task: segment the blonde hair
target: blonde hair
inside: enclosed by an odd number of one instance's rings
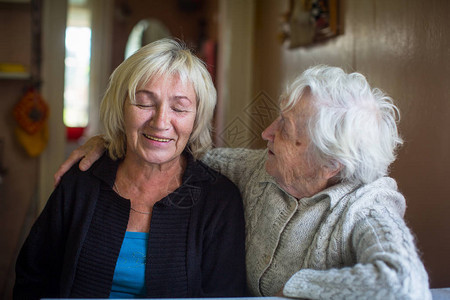
[[[210,75],[203,62],[190,51],[184,43],[171,39],[162,39],[151,43],[141,48],[119,65],[111,75],[109,85],[100,105],[100,116],[105,129],[105,138],[109,155],[113,159],[119,159],[124,157],[126,152],[126,138],[124,124],[124,116],[123,107],[127,98],[134,104],[136,90],[154,78],[165,76],[172,76],[177,75],[183,83],[190,82],[194,89],[196,96],[196,117],[190,138],[186,147],[192,154],[195,159],[199,158],[212,146],[211,131],[211,123],[216,103],[217,94]]]

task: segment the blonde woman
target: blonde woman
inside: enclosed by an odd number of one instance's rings
[[[20,253],[16,266],[15,298],[39,299],[44,297],[113,298],[169,297],[173,298],[231,296],[243,296],[245,291],[244,224],[242,202],[238,189],[227,178],[212,170],[198,160],[211,145],[210,125],[216,100],[216,92],[204,64],[179,42],[167,38],[145,46],[121,64],[112,74],[109,86],[101,104],[101,116],[105,129],[107,151],[89,172],[80,172],[76,166],[66,174],[51,196],[44,210],[33,227]]]

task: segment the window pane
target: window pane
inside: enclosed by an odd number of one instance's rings
[[[65,69],[64,114],[64,122],[67,127],[84,127],[88,126],[89,90],[90,58],[91,40],[90,16],[89,10],[76,7],[69,7],[68,24],[66,30],[66,39],[65,44],[66,48]]]

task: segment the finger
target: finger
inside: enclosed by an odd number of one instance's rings
[[[83,158],[80,162],[79,165],[80,170],[85,171],[89,169],[95,161],[97,161],[102,155],[104,151],[104,150],[103,146],[101,149],[96,148],[92,150],[85,156]]]

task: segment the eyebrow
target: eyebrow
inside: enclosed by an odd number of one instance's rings
[[[177,95],[170,97],[170,100],[177,100],[175,101],[185,100],[189,101],[190,104],[193,104],[193,101],[188,97],[184,95]],[[137,94],[139,93],[143,93],[147,94],[150,98],[154,99],[158,99],[158,97],[154,92],[147,90],[139,90],[135,93]]]
[[[192,105],[193,103],[193,102],[189,97],[182,95],[177,95],[171,98],[174,98],[176,100],[181,100],[185,99],[188,100]]]

